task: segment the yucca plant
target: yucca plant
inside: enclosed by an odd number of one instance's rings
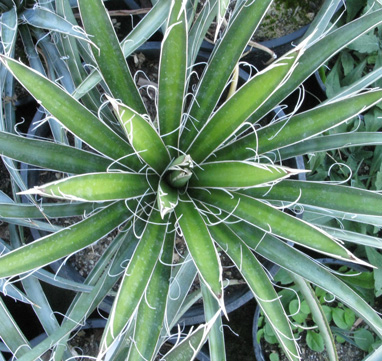
[[[79,8],[84,31],[90,64],[96,69],[71,93],[31,68],[6,56],[1,57],[2,63],[45,109],[55,124],[59,123],[75,140],[76,147],[48,140],[29,139],[6,131],[0,131],[0,151],[6,157],[66,174],[64,179],[23,191],[32,204],[0,203],[0,216],[10,223],[31,220],[30,227],[49,227],[49,219],[85,214],[82,221],[30,243],[8,249],[0,258],[0,277],[10,282],[18,277],[38,277],[41,268],[90,245],[117,228],[121,231],[105,252],[78,292],[61,326],[52,325],[47,339],[31,349],[20,347],[25,340],[17,337],[12,350],[20,360],[34,360],[52,347],[55,359],[65,358],[64,345],[70,334],[102,301],[117,281],[121,279],[102,339],[99,359],[116,360],[153,360],[182,312],[182,303],[192,277],[183,269],[194,266],[201,281],[206,323],[191,333],[162,358],[169,360],[192,360],[208,337],[212,360],[225,360],[221,313],[225,314],[224,285],[218,252],[225,252],[240,271],[273,328],[289,359],[298,360],[298,348],[292,334],[289,321],[270,279],[259,260],[259,255],[292,272],[301,283],[311,282],[333,294],[366,321],[382,337],[382,319],[362,298],[338,278],[303,252],[309,250],[352,262],[363,263],[342,244],[341,240],[381,248],[380,240],[339,229],[319,228],[314,219],[303,221],[283,211],[289,208],[302,207],[321,217],[345,218],[381,226],[381,194],[338,185],[294,180],[293,176],[302,171],[284,166],[283,161],[320,148],[329,149],[346,146],[346,137],[332,141],[319,135],[342,123],[382,100],[382,90],[365,88],[365,81],[353,84],[351,92],[308,111],[265,123],[261,120],[329,58],[350,42],[382,22],[382,11],[376,11],[332,32],[325,30],[338,1],[326,1],[311,30],[297,47],[251,78],[238,89],[235,85],[238,64],[247,44],[270,4],[271,0],[235,1],[228,22],[195,88],[189,83],[203,35],[212,18],[226,8],[225,2],[208,1],[192,26],[194,9],[188,1],[159,1],[121,45],[118,41],[102,1],[79,0]],[[125,59],[165,20],[165,31],[159,61],[159,80],[156,93],[157,116],[151,120]],[[78,100],[99,83],[104,94],[105,106],[97,115]],[[177,235],[184,238],[189,254],[180,265],[172,265],[174,242]],[[333,339],[322,312],[322,324],[327,336],[327,350],[332,361],[337,359]],[[11,338],[14,325],[9,324],[1,336],[5,343]],[[56,203],[35,201],[34,195],[58,199]],[[370,142],[381,143],[380,134],[370,134]],[[179,298],[171,294],[171,287],[180,288]],[[108,105],[116,117],[106,113]],[[80,149],[82,142],[88,146],[87,150]],[[315,300],[307,291],[305,297]]]

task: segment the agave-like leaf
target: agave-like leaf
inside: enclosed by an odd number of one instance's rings
[[[382,67],[380,67],[363,76],[360,79],[345,87],[340,88],[333,96],[328,99],[323,102],[325,103],[334,101],[351,95],[368,88],[372,86],[372,84],[378,81],[382,76]]]
[[[78,293],[72,303],[60,328],[37,345],[20,358],[21,361],[35,361],[40,356],[51,348],[51,346],[58,343],[66,337],[68,337],[73,330],[78,328],[78,324],[94,310],[109,292],[118,278],[115,275],[120,273],[123,270],[121,266],[126,259],[130,257],[132,252],[131,248],[134,248],[136,244],[131,238],[126,240],[128,247],[121,247],[115,258],[111,258],[111,262],[105,264],[107,269],[103,268],[101,274],[94,283],[92,291],[89,293]],[[133,232],[128,233],[131,236]]]
[[[121,43],[121,47],[126,58],[130,55],[150,38],[159,28],[166,20],[171,8],[172,0],[162,0],[160,1],[155,1],[155,3],[151,9],[146,15],[132,30]]]
[[[119,288],[118,293],[114,301],[107,325],[101,343],[103,352],[107,351],[110,346],[116,338],[118,338],[127,325],[132,323],[132,317],[136,311],[151,279],[154,268],[157,263],[162,251],[168,225],[167,220],[162,221],[161,217],[159,212],[153,209],[142,235],[132,257],[125,270],[122,282]]]
[[[84,40],[89,41],[89,39],[81,28],[77,26],[74,26],[68,21],[54,12],[46,8],[36,6],[32,9],[26,9],[22,11],[19,15],[20,20],[26,23],[35,27],[45,29],[51,31],[57,32],[72,36]]]
[[[2,298],[0,298],[0,316],[2,321],[0,327],[1,331],[2,339],[14,356],[16,354],[18,358],[28,353],[29,349],[29,343],[25,336],[20,329],[15,321],[13,317],[7,308]]]
[[[311,223],[315,224],[318,223],[322,224],[328,221],[333,220],[348,220],[353,222],[357,222],[372,225],[378,227],[382,227],[382,217],[373,215],[362,214],[355,212],[349,212],[338,210],[332,210],[326,209],[319,207],[310,205],[306,204],[308,205],[304,205],[304,213],[303,215],[304,219]]]
[[[366,358],[365,361],[379,361],[382,357],[382,346],[380,346]]]
[[[191,329],[188,335],[171,349],[168,353],[163,356],[163,359],[167,361],[187,361],[194,360],[196,356],[207,339],[209,333],[212,326],[216,320],[216,319],[220,314],[220,310],[208,323],[199,325],[195,330]]]
[[[153,125],[135,110],[111,98],[108,98],[125,132],[127,137],[138,156],[144,160],[147,164],[159,174],[162,173],[170,162],[170,157],[166,147]]]
[[[94,46],[92,46],[93,55],[98,65],[103,78],[111,92],[114,98],[120,99],[125,104],[135,109],[140,113],[145,113],[146,110],[137,88],[128,67],[110,18],[102,0],[86,1],[88,0],[79,0],[78,2],[82,20],[85,30],[91,37]]]
[[[207,122],[192,141],[190,146],[187,151],[195,162],[200,162],[216,151],[216,150],[225,140],[242,126],[243,122],[273,94],[278,88],[282,86],[293,70],[301,54],[301,49],[296,49],[281,58],[271,66],[258,73],[246,83],[218,109]],[[256,92],[257,88],[262,88],[263,92]]]
[[[12,284],[7,283],[6,280],[0,280],[0,292],[4,295],[8,296],[17,301],[32,305],[34,302],[22,291],[14,285]],[[8,244],[3,243],[2,239],[0,245],[0,250],[2,254],[8,253],[10,250]]]
[[[66,54],[66,63],[71,74],[75,86],[78,87],[87,76],[88,75],[82,63],[88,63],[88,59],[82,55],[82,50],[83,48],[87,49],[89,44],[84,41],[78,41],[73,37],[61,35],[60,39],[61,41],[60,45],[63,49],[63,53]],[[81,98],[82,103],[90,110],[97,113],[101,106],[100,94],[97,89],[92,89],[88,94],[84,94]],[[57,0],[55,3],[57,14],[63,17],[74,26],[77,26],[77,21],[73,13],[70,3],[64,0]],[[105,120],[109,125],[113,125],[114,117],[111,111],[108,107],[101,107],[101,113]],[[78,94],[77,89],[71,94],[75,97],[74,93]]]
[[[301,277],[293,273],[288,272],[293,281],[298,287],[301,292],[311,311],[314,321],[317,326],[324,341],[326,347],[326,351],[328,355],[330,361],[338,361],[338,356],[333,335],[330,328],[329,323],[326,317],[322,307],[314,291],[310,285]]]
[[[32,69],[10,58],[0,57],[0,59],[27,90],[65,127],[74,133],[79,138],[98,151],[114,159],[118,159],[124,157],[128,154],[132,153],[132,149],[128,144],[75,99],[60,87]],[[128,157],[128,161],[137,166],[139,162],[134,162],[135,158]]]
[[[178,191],[171,187],[162,179],[159,183],[158,188],[157,195],[157,199],[158,207],[162,218],[163,220],[165,216],[173,211],[178,203]]]
[[[187,296],[195,278],[197,274],[197,270],[192,259],[191,255],[189,253],[183,260],[181,264],[176,267],[174,265],[173,279],[170,285],[169,294],[169,299],[167,305],[166,314],[166,318],[165,322],[169,325],[169,329],[172,329],[178,322],[180,318],[184,313],[182,310],[182,305],[184,305],[186,297]],[[163,328],[161,336],[165,338],[167,330]]]
[[[2,145],[2,154],[10,158],[33,165],[58,171],[77,174],[78,173],[98,172],[105,171],[112,163],[112,161],[96,154],[75,148],[47,141],[27,138],[5,132],[0,131],[0,141]]]
[[[232,196],[222,191],[216,190],[211,190],[207,192],[203,190],[192,191],[193,196],[209,205],[225,211],[243,220],[244,219],[251,224],[265,232],[283,237],[285,239],[340,259],[362,262],[353,255],[346,249],[327,234],[312,225],[285,213],[277,209],[256,199],[243,194],[232,193]]]
[[[214,244],[204,220],[192,200],[188,199],[180,199],[175,211],[181,231],[194,262],[199,272],[199,274],[221,306],[224,310],[222,280],[222,270],[217,252]]]
[[[146,297],[145,302],[141,302],[138,309],[135,323],[134,336],[133,335],[134,342],[128,357],[128,361],[141,361],[142,357],[147,360],[151,360],[153,358],[163,324],[167,302],[169,286],[169,282],[171,275],[171,268],[174,243],[174,238],[175,232],[167,233],[160,259],[157,263],[154,270],[146,291]]]
[[[375,310],[360,296],[342,281],[323,267],[300,252],[294,249],[283,242],[271,236],[266,236],[263,240],[255,245],[257,252],[268,259],[286,269],[302,277],[332,294],[344,303],[369,324],[379,337],[382,337],[382,320]]]
[[[382,91],[371,91],[366,93],[349,97],[339,101],[320,106],[297,115],[291,118],[281,120],[276,123],[273,123],[230,144],[215,153],[218,160],[227,159],[245,159],[254,157],[254,155],[266,153],[287,146],[294,145],[313,137],[348,120],[379,102],[382,97]]]
[[[282,159],[287,159],[305,154],[309,154],[338,149],[350,147],[382,145],[382,133],[374,132],[357,132],[353,133],[340,133],[324,136],[317,137],[280,149],[275,155],[275,161]]]
[[[162,0],[157,2],[141,21],[138,23],[121,43],[121,48],[126,59],[130,55],[143,44],[145,43],[147,39],[151,37],[165,21],[171,6],[171,0]],[[85,94],[94,87],[101,81],[101,75],[94,69],[75,91],[79,94],[78,98]]]
[[[382,9],[373,12],[349,23],[328,34],[321,39],[308,46],[296,67],[295,71],[283,86],[277,90],[271,98],[260,108],[254,113],[251,119],[254,122],[258,121],[279,104],[299,86],[305,80],[321,66],[350,43],[362,35],[378,26],[382,21]]]
[[[188,54],[188,64],[194,64],[200,49],[201,45],[210,26],[213,20],[216,16],[217,10],[217,4],[218,0],[212,0],[205,3],[200,11],[191,28],[189,32],[188,41],[189,39]]]
[[[187,39],[186,2],[183,0],[172,1],[172,7],[168,20],[167,27],[162,46],[159,69],[158,117],[160,133],[167,146],[174,147],[169,149],[170,153],[175,155],[178,144],[178,136],[182,118],[183,106],[185,95],[187,60],[187,50],[188,46]]]
[[[46,197],[50,197],[59,199],[90,202],[98,202],[136,198],[145,194],[152,184],[155,190],[157,183],[157,177],[143,174],[119,172],[110,173],[90,173],[82,175],[73,176],[32,188],[19,194],[37,194]]]
[[[23,287],[28,296],[32,299],[34,304],[32,305],[33,309],[37,316],[44,329],[47,334],[52,334],[59,326],[57,319],[54,315],[52,318],[53,311],[47,299],[43,289],[38,279],[34,277],[28,277],[24,279],[23,278],[22,283]],[[66,355],[69,357],[71,355]]]
[[[334,14],[339,10],[339,6],[343,4],[342,0],[325,0],[321,5],[318,12],[315,16],[308,29],[305,33],[302,39],[310,38],[311,43],[312,42],[317,39],[319,39],[323,35],[325,31],[327,31],[328,26],[332,20]]]
[[[0,26],[1,38],[1,49],[3,54],[10,56],[14,50],[15,42],[17,34],[18,26],[18,18],[16,6],[12,6],[10,9],[2,14],[2,21]]]
[[[270,0],[257,0],[256,3],[252,1],[248,1],[236,15],[230,23],[229,29],[224,36],[224,41],[221,41],[211,56],[209,64],[202,77],[194,100],[191,107],[189,117],[191,124],[187,124],[188,130],[184,129],[181,139],[180,145],[182,150],[187,149],[214,109],[219,99],[234,68],[238,62],[249,40],[272,1]]]
[[[273,200],[280,200],[284,201],[295,202],[306,205],[310,205],[323,208],[327,210],[336,210],[356,214],[376,216],[382,216],[382,195],[376,192],[366,190],[353,187],[342,186],[336,185],[304,181],[286,180],[276,185],[270,189],[266,187],[241,191],[244,193],[259,198]]]
[[[379,249],[382,249],[382,243],[380,238],[371,236],[365,234],[349,231],[343,229],[325,226],[319,224],[315,224],[324,230],[327,233],[338,239],[340,239],[344,241],[362,245]]]
[[[224,336],[222,319],[220,314],[220,306],[216,299],[212,295],[210,291],[203,281],[200,283],[202,292],[203,302],[203,306],[205,318],[207,322],[214,318],[215,314],[219,314],[216,320],[212,326],[208,336],[209,342],[209,353],[211,361],[225,361],[226,359]]]
[[[18,248],[0,257],[0,278],[13,276],[27,272],[37,268],[40,268],[54,261],[71,254],[93,243],[107,234],[126,220],[126,206],[124,202],[116,202],[86,219],[74,225],[50,235]],[[24,262],[19,262],[21,258]]]
[[[250,162],[228,161],[204,163],[199,167],[195,168],[193,172],[194,173],[189,183],[189,187],[206,188],[228,188],[232,189],[239,188],[245,188],[258,187],[266,184],[270,185],[301,172],[300,170],[280,166]]]
[[[248,284],[256,299],[273,328],[287,356],[291,360],[297,360],[298,353],[289,322],[278,296],[272,284],[262,266],[248,247],[229,227],[222,223],[216,226],[210,227],[213,237],[232,260]]]

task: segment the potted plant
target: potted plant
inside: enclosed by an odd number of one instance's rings
[[[304,351],[303,359],[316,352],[321,353],[326,349],[326,355],[322,354],[322,360],[332,353],[331,345],[333,339],[336,344],[337,351],[344,358],[363,359],[365,355],[375,350],[380,344],[380,340],[376,340],[375,336],[363,322],[355,317],[354,312],[326,291],[316,286],[304,288],[300,288],[300,284],[294,281],[294,277],[290,275],[288,271],[281,269],[276,273],[274,280],[280,287],[278,295],[291,320],[293,330],[295,337],[301,340],[301,347]],[[318,260],[332,270],[352,288],[361,295],[370,304],[375,304],[373,273],[358,265],[354,265],[339,260],[327,259]],[[277,339],[269,323],[264,317],[258,306],[255,313],[253,328],[253,337],[255,353],[258,360],[264,360],[268,359],[272,361],[282,359],[282,353],[279,348]],[[325,314],[326,320],[322,319]]]
[[[261,120],[334,53],[381,22],[381,11],[376,11],[325,36],[321,27],[297,47],[262,71],[257,73],[239,88],[235,85],[236,67],[242,53],[270,3],[266,1],[237,1],[225,34],[214,51],[196,86],[189,88],[188,81],[202,37],[189,34],[187,1],[158,2],[120,46],[102,1],[79,0],[79,6],[85,39],[80,39],[91,66],[96,69],[71,94],[44,76],[8,56],[1,56],[2,63],[50,114],[53,123],[61,125],[63,134],[70,133],[68,145],[48,140],[35,140],[12,134],[12,127],[0,133],[0,150],[5,157],[68,174],[63,179],[21,192],[31,200],[31,205],[2,203],[0,215],[8,221],[34,219],[38,220],[86,214],[82,221],[28,244],[16,246],[0,258],[0,278],[26,277],[47,264],[71,254],[93,243],[116,228],[120,231],[84,283],[83,292],[78,293],[65,316],[65,322],[53,329],[48,338],[30,350],[22,349],[21,360],[34,360],[52,346],[66,341],[69,333],[93,311],[122,276],[103,336],[99,358],[118,359],[153,359],[177,318],[183,299],[170,293],[178,288],[188,289],[186,280],[193,272],[182,272],[188,267],[199,275],[207,323],[194,330],[163,357],[167,360],[178,358],[193,359],[208,336],[211,359],[224,359],[224,344],[221,331],[221,312],[225,313],[224,289],[218,252],[226,252],[240,271],[269,319],[290,360],[297,360],[298,353],[289,322],[275,291],[258,258],[262,256],[319,286],[323,285],[364,319],[381,337],[382,320],[364,300],[337,277],[315,263],[304,253],[289,246],[285,240],[340,259],[363,263],[337,241],[341,238],[286,213],[283,209],[298,204],[339,215],[354,214],[374,225],[381,215],[381,195],[354,188],[300,181],[290,178],[302,171],[277,164],[314,142],[319,134],[342,123],[382,99],[382,92],[378,90],[365,91],[271,124],[262,124]],[[166,30],[160,56],[157,117],[151,120],[125,60],[162,22],[166,18]],[[101,80],[100,87],[106,103],[115,114],[96,115],[78,100]],[[188,257],[178,267],[172,264],[175,234],[184,237],[188,251]],[[58,203],[36,202],[35,196],[58,199]],[[62,353],[62,347],[55,349],[57,359]],[[181,305],[169,309],[175,301]],[[71,56],[68,61],[79,61]]]

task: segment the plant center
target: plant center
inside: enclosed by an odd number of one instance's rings
[[[168,168],[167,172],[166,179],[169,185],[174,188],[181,188],[185,186],[192,176],[193,161],[189,155],[182,155],[177,158],[172,162]]]

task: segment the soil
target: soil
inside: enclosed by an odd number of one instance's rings
[[[69,342],[70,347],[73,354],[80,356],[84,355],[84,357],[75,358],[76,360],[87,361],[93,360],[98,355],[100,343],[103,331],[103,328],[94,328],[96,329],[81,330],[77,332],[73,338]]]
[[[312,22],[312,21],[319,10],[323,1],[321,0],[275,0],[271,5],[260,26],[256,31],[253,40],[256,41],[263,41],[271,39],[278,38],[291,33]]]

